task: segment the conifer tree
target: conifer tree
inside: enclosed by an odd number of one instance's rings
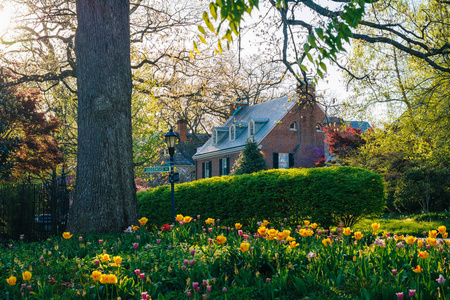
[[[231,171],[231,175],[235,175],[248,174],[260,171],[266,169],[266,163],[261,152],[259,151],[257,143],[253,139],[248,139],[245,146],[244,150],[240,154],[238,158],[235,162],[233,166]]]

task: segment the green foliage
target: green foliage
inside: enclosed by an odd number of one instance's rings
[[[262,154],[258,148],[257,144],[254,140],[248,139],[246,142],[244,150],[240,154],[238,158],[235,162],[231,170],[231,175],[236,175],[249,174],[263,170],[267,169],[265,161]]]
[[[398,209],[399,211],[414,212],[420,211],[426,213],[433,211],[442,211],[450,209],[450,168],[439,167],[435,168],[426,166],[421,166],[417,167],[413,167],[407,170],[398,183],[398,188],[395,193],[396,199],[394,204]]]
[[[343,220],[347,227],[365,217],[382,213],[384,209],[384,188],[381,176],[363,169],[347,167],[330,167],[330,168],[271,170],[251,174],[217,177],[176,185],[175,190],[176,211],[181,214],[194,215],[199,214],[206,218],[214,215],[228,225],[238,221],[248,225],[256,220],[279,220],[285,216],[289,215],[288,222],[295,223],[304,218],[310,219],[326,228]],[[141,215],[146,216],[152,224],[159,225],[170,221],[171,213],[171,201],[170,190],[168,185],[138,193],[138,199]]]
[[[336,60],[338,53],[346,50],[343,46],[353,35],[350,28],[356,28],[361,21],[365,11],[365,4],[373,2],[370,0],[352,0],[345,3],[340,11],[331,11],[327,14],[328,19],[316,26],[312,25],[306,40],[303,44],[304,56],[307,56],[309,60],[313,65],[319,77],[323,78],[327,71],[324,61],[329,59]],[[240,25],[246,14],[251,15],[254,8],[258,9],[261,1],[257,0],[217,0],[210,3],[210,12],[203,12],[203,19],[208,29],[218,37],[217,42],[217,48],[216,52],[223,53],[221,40],[226,41],[228,49],[233,39],[233,35],[239,36],[240,32]],[[283,0],[270,1],[270,5],[280,13],[281,17],[281,22],[289,23],[288,27],[293,25],[286,20],[286,12],[291,10],[294,11],[294,7],[302,5],[297,3],[291,8],[288,2]],[[303,58],[298,59],[298,66],[303,72],[307,72],[307,68],[303,62]],[[322,7],[305,6],[322,14],[323,14]],[[298,79],[300,79],[299,73],[294,72],[293,68],[289,68],[291,73]],[[206,30],[200,25],[199,30],[201,34],[206,37]],[[311,54],[314,49],[317,55],[315,59]],[[198,51],[196,42],[194,42],[194,49]],[[211,14],[213,21],[209,17]]]
[[[396,293],[408,294],[408,290],[415,290],[415,299],[445,299],[450,293],[450,287],[447,282],[439,283],[436,279],[441,275],[448,280],[450,272],[446,261],[450,253],[450,244],[445,243],[427,248],[416,243],[402,247],[397,246],[398,240],[380,235],[385,230],[383,222],[377,232],[372,231],[369,224],[361,228],[362,238],[357,240],[351,235],[334,235],[329,244],[324,242],[325,236],[322,228],[311,229],[312,236],[302,236],[295,226],[271,226],[276,235],[283,232],[283,238],[273,240],[267,235],[253,235],[257,233],[244,225],[241,229],[248,235],[247,241],[252,246],[246,251],[241,251],[241,245],[246,239],[236,231],[224,226],[216,219],[210,231],[201,229],[208,224],[201,218],[183,224],[179,223],[151,231],[142,226],[132,233],[71,236],[68,240],[59,236],[37,243],[27,243],[23,241],[9,241],[8,245],[0,244],[0,299],[144,299],[141,293],[145,292],[151,299],[203,299],[205,294],[210,299],[397,299]],[[102,283],[94,280],[93,271],[117,277],[117,283]],[[220,245],[216,240],[219,235],[226,237],[226,242]],[[418,251],[427,251],[429,258],[419,258]],[[424,270],[418,275],[411,270],[419,265]],[[25,281],[21,274],[27,270],[32,277]],[[293,245],[286,242],[288,236],[293,240]],[[15,276],[15,284],[6,281]]]

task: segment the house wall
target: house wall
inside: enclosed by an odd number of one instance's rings
[[[298,167],[312,167],[319,158],[324,156],[324,142],[325,134],[321,131],[316,130],[316,124],[322,124],[326,116],[322,109],[316,104],[312,105],[306,104],[300,111],[300,125],[301,139],[299,151],[295,155],[295,157],[298,162]]]
[[[230,159],[230,170],[234,163],[237,159],[239,155],[239,153],[236,153],[232,154],[215,158],[199,160],[196,161],[196,178],[199,179],[203,178],[202,169],[202,163],[211,161],[212,165],[212,177],[217,176],[219,176],[219,160],[225,158],[229,157]]]
[[[316,131],[316,124],[322,124],[325,117],[324,113],[317,104],[311,105],[307,104],[302,107],[296,105],[267,136],[261,144],[262,146],[261,150],[266,160],[267,169],[273,168],[273,153],[294,153],[294,167],[312,167],[318,159],[323,156],[324,146],[324,133]],[[293,122],[297,122],[297,130],[293,131],[289,128]]]
[[[316,125],[321,124],[325,118],[323,110],[316,104],[307,103],[303,105],[295,105],[282,119],[260,144],[260,149],[266,161],[267,169],[273,169],[273,153],[292,153],[294,156],[294,167],[312,167],[318,159],[324,155],[324,132],[316,130]],[[202,162],[212,161],[212,176],[219,176],[219,159],[224,158],[223,156],[210,159],[200,160],[196,162],[196,169],[197,179],[202,178]],[[240,153],[236,153],[225,157],[230,157],[230,166],[232,166]],[[296,121],[297,130],[291,130],[290,125]]]
[[[266,161],[266,165],[268,169],[273,169],[273,153],[295,153],[296,148],[300,141],[299,126],[299,120],[298,107],[299,106],[295,105],[292,110],[287,113],[282,119],[273,129],[260,144],[261,146],[261,151]],[[290,125],[295,122],[297,123],[297,131],[290,130]]]

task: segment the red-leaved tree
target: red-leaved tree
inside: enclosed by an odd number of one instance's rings
[[[366,143],[366,142],[362,137],[362,129],[356,128],[350,126],[346,126],[345,128],[324,127],[323,130],[326,136],[325,141],[327,143],[330,154],[334,154],[337,159],[344,159],[348,157],[354,151]]]
[[[60,125],[59,119],[45,112],[39,90],[20,90],[16,87],[9,87],[0,90],[0,178],[9,180],[19,178],[25,174],[30,173],[38,176],[42,176],[43,172],[54,169],[57,165],[61,163],[63,158],[58,146],[57,141],[54,136]],[[4,73],[0,75],[0,86],[9,78]]]

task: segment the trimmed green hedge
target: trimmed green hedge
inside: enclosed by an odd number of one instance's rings
[[[299,220],[308,219],[326,228],[343,221],[346,226],[351,226],[362,218],[381,214],[385,208],[384,191],[384,184],[380,175],[371,172],[360,168],[344,167],[329,167],[327,168],[295,169],[284,170],[277,169],[242,175],[216,177],[175,185],[175,191],[176,213],[195,217],[200,214],[203,219],[210,218],[221,219],[221,224],[233,224],[237,222],[248,225],[260,220],[278,221],[288,218],[287,223],[298,224]],[[170,186],[161,186],[137,194],[140,211],[140,215],[148,218],[150,223],[157,226],[171,222],[171,199]]]

